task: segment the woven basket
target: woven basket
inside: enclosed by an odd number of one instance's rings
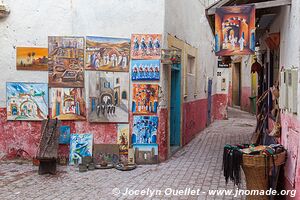
[[[266,164],[267,162],[268,171],[269,173],[273,166],[273,164],[272,157],[268,157],[266,163],[266,159],[264,155],[245,155],[244,153],[243,158],[242,168],[245,174],[247,190],[262,190],[266,191],[269,189],[268,182],[268,175],[266,175]],[[284,164],[286,159],[286,151],[283,152],[275,155],[274,156],[274,160],[275,166],[279,166]],[[247,195],[247,200],[269,200],[269,196],[259,196],[249,195],[248,197]]]

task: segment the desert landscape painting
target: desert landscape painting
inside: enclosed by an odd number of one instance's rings
[[[16,66],[17,70],[23,70],[42,71],[48,71],[48,48],[28,47],[17,47],[16,50]]]

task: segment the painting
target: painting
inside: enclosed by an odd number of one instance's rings
[[[124,72],[129,72],[130,43],[130,39],[118,38],[101,37],[87,36],[86,39],[86,63],[85,70],[101,70],[105,71]]]
[[[158,162],[158,145],[156,144],[133,144],[133,146],[135,154],[135,160],[136,164],[157,164]]]
[[[157,138],[158,122],[158,117],[156,116],[134,116],[133,123],[132,140],[132,144],[147,144],[156,143]]]
[[[92,156],[93,154],[93,134],[71,134],[70,145],[70,149],[69,164],[72,165],[76,164],[80,164],[82,163],[82,159],[83,157]]]
[[[95,164],[98,164],[104,161],[109,164],[115,163],[114,164],[119,162],[119,145],[117,144],[95,144],[94,147],[94,160]]]
[[[139,60],[148,59],[152,59],[157,60],[161,58],[161,49],[162,35],[160,34],[132,34],[131,41],[131,58],[134,59],[141,59]]]
[[[84,75],[83,71],[84,67],[84,37],[70,37],[52,36],[48,36],[48,47],[49,51],[48,54],[49,62],[48,60],[49,78],[49,87],[84,87]]]
[[[132,112],[135,114],[153,114],[157,113],[158,105],[158,94],[159,86],[155,84],[133,84],[133,93],[132,108]]]
[[[89,101],[88,111],[89,113],[88,118],[89,122],[110,123],[128,123],[128,119],[129,91],[129,73],[115,72],[93,71],[87,72],[89,79],[88,91]]]
[[[7,116],[7,120],[13,120],[36,121],[40,121],[47,118],[48,114],[48,85],[45,83],[35,83],[13,82],[7,82],[6,85],[6,90]]]
[[[138,80],[146,80],[150,81],[155,80],[159,80],[160,78],[160,60],[132,60],[131,63],[131,73],[132,79],[133,81]]]
[[[85,120],[86,118],[86,109],[84,90],[83,88],[52,88],[51,90],[52,112],[52,117],[53,119],[57,118],[60,120]]]
[[[164,64],[170,64],[168,65],[175,64],[181,64],[181,59],[182,51],[179,49],[162,49],[161,54],[161,62]]]
[[[16,50],[16,66],[17,70],[23,70],[42,71],[48,71],[48,48],[28,47],[17,47]]]
[[[251,6],[241,6],[225,7],[217,8],[215,18],[215,52],[217,56],[247,55],[254,54],[255,50],[255,42],[256,44],[255,35],[255,29],[256,31],[255,22],[255,7],[250,5]]]
[[[118,124],[118,131],[117,142],[119,145],[119,154],[122,155],[128,155],[129,143],[129,124]]]
[[[59,145],[60,144],[70,144],[70,126],[61,126],[60,129]]]

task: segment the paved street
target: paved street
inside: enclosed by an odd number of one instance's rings
[[[199,134],[196,138],[167,161],[158,165],[144,166],[140,166],[135,170],[127,172],[118,171],[114,169],[90,171],[85,173],[79,173],[76,168],[70,167],[59,167],[59,173],[55,176],[46,175],[41,177],[37,173],[37,167],[25,164],[21,165],[11,163],[0,165],[0,199],[103,199],[114,199],[118,198],[125,199],[237,199],[232,196],[214,196],[208,195],[208,190],[213,189],[235,189],[231,182],[226,186],[222,171],[222,164],[223,148],[224,144],[248,143],[255,126],[255,118],[252,116],[243,112],[235,110],[229,110],[229,120],[215,122],[204,131]],[[164,195],[167,188],[175,190],[189,188],[201,191],[199,196],[175,196],[177,195],[170,196]],[[125,193],[126,188],[138,191],[150,189],[155,190],[157,195],[153,197],[142,195],[113,195],[112,192],[118,193],[118,189]],[[163,191],[160,195],[158,191]]]

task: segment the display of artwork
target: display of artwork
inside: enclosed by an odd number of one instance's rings
[[[134,59],[160,59],[161,57],[161,49],[162,35],[160,34],[132,34],[131,41],[131,58]]]
[[[129,72],[130,43],[130,39],[115,38],[101,37],[88,36],[86,39],[86,64],[85,69],[90,70],[99,70],[119,72]]]
[[[82,162],[82,158],[88,156],[92,156],[93,154],[93,134],[71,134],[70,145],[70,149],[69,164],[72,165],[77,164],[81,164]]]
[[[119,145],[117,144],[94,144],[94,159],[96,163],[97,164],[98,164],[104,161],[109,164],[115,163],[113,164],[115,164],[119,162]]]
[[[215,22],[215,51],[217,56],[247,55],[254,54],[255,50],[255,29],[255,6],[250,6],[245,6],[222,7],[216,9]]]
[[[136,114],[153,114],[157,113],[158,103],[158,94],[159,86],[155,84],[133,84],[133,91],[132,108],[132,112]]]
[[[31,83],[11,82],[7,82],[6,85],[7,120],[20,120],[35,121],[39,121],[47,118],[48,112],[48,85],[44,83]]]
[[[52,112],[52,119],[57,118],[61,120],[85,120],[86,118],[86,107],[85,102],[84,89],[82,88],[52,88],[51,90]]]
[[[158,145],[156,144],[133,144],[133,146],[135,154],[135,160],[136,164],[157,164],[158,162]]]
[[[131,72],[132,80],[149,80],[147,81],[154,80],[159,80],[160,78],[160,60],[132,60],[131,63]]]
[[[70,144],[70,126],[61,126],[60,129],[59,145],[60,144]]]
[[[106,122],[119,123],[127,123],[128,121],[129,86],[129,73],[115,72],[93,71],[88,72],[89,81],[88,90],[89,100],[89,104],[88,108],[89,112],[88,118],[90,122],[101,122],[108,123]]]
[[[16,66],[17,70],[24,70],[43,71],[48,71],[48,48],[28,47],[17,47],[16,50]]]
[[[122,155],[126,155],[128,154],[129,144],[129,124],[118,124],[118,131],[117,142],[119,145],[119,154]]]
[[[157,138],[158,122],[158,117],[156,116],[134,116],[133,123],[132,140],[132,144],[145,144],[156,143]]]
[[[84,67],[84,37],[67,37],[55,36],[51,36],[48,38],[49,60],[48,64],[49,70],[49,87],[84,87],[84,75],[83,71]]]

